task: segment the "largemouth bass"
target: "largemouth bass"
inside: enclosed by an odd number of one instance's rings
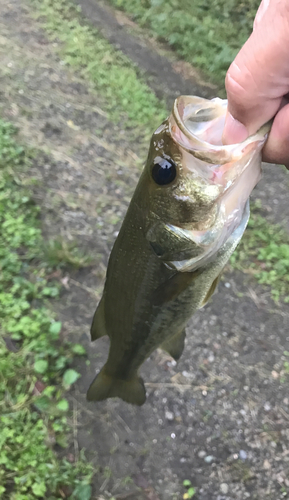
[[[105,335],[109,336],[111,342],[108,360],[90,386],[87,396],[88,400],[100,401],[112,397],[119,397],[129,403],[141,405],[145,402],[146,393],[143,381],[138,374],[139,367],[158,346],[165,350],[176,360],[181,356],[184,346],[186,324],[192,315],[207,302],[215,290],[225,265],[242,237],[249,218],[249,195],[261,176],[261,150],[266,139],[269,126],[265,126],[241,144],[223,146],[221,140],[227,102],[219,99],[208,100],[190,96],[182,96],[175,101],[172,113],[153,134],[147,160],[110,256],[103,295],[95,313],[91,329],[91,337],[93,341]]]

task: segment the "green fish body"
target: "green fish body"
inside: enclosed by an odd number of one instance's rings
[[[217,166],[212,162],[213,152],[206,148],[202,156],[199,143],[196,155],[190,150],[188,144],[193,148],[195,136],[189,131],[187,140],[178,124],[179,117],[176,111],[153,135],[147,162],[136,189],[110,256],[103,295],[94,316],[91,331],[92,341],[108,334],[110,341],[110,349],[107,361],[90,386],[87,396],[88,400],[100,401],[112,397],[119,397],[129,403],[142,405],[146,398],[144,383],[138,373],[140,366],[158,346],[165,350],[176,360],[181,356],[184,346],[186,324],[193,314],[206,303],[214,292],[224,267],[240,240],[248,222],[249,214],[248,194],[240,197],[235,188],[248,168],[248,159],[253,159],[251,191],[259,177],[261,161],[260,151],[265,135],[261,134],[255,140],[248,143],[239,154],[243,168],[232,164],[232,155],[225,150],[225,159]],[[209,102],[212,108],[212,101],[198,99],[199,107]],[[179,107],[186,107],[179,97]],[[202,142],[202,133],[196,139]]]

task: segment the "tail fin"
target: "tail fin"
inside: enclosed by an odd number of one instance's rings
[[[110,376],[105,373],[105,366],[96,377],[88,389],[87,396],[88,401],[99,401],[113,397],[119,397],[125,402],[141,406],[146,401],[146,392],[142,378],[135,375],[134,377],[127,380],[118,379]]]
[[[106,335],[107,334],[106,332],[104,316],[104,300],[103,297],[99,303],[94,315],[92,323],[90,332],[91,334],[91,340],[93,341]]]

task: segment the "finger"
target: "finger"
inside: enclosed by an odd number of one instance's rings
[[[224,143],[240,142],[235,138],[245,134],[250,135],[256,132],[258,128],[273,117],[280,107],[282,96],[289,91],[289,59],[288,55],[289,33],[289,3],[281,0],[272,0],[263,14],[254,31],[243,47],[230,67],[226,77],[226,87],[228,99],[228,115],[224,131]],[[281,5],[279,11],[275,4]],[[276,8],[272,12],[272,6]]]
[[[270,2],[270,0],[262,0],[261,4],[260,5],[256,14],[253,26],[253,30],[255,30],[260,23],[266,11],[269,6]]]
[[[263,160],[270,163],[274,163],[283,164],[289,169],[289,104],[287,104],[280,109],[275,118],[267,141],[264,147],[262,156]]]

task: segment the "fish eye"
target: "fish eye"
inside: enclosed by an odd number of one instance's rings
[[[170,159],[166,159],[162,158],[153,166],[152,173],[152,177],[156,184],[161,185],[166,185],[170,183],[175,179],[177,171],[176,168],[176,164]]]

